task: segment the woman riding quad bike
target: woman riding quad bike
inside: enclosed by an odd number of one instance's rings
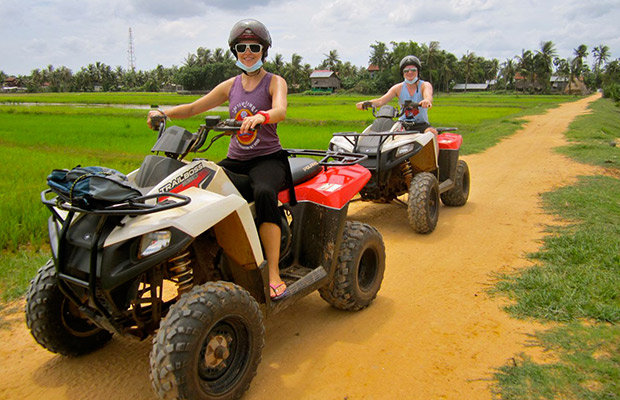
[[[154,334],[150,358],[151,380],[157,396],[162,399],[237,399],[247,390],[260,362],[265,332],[262,318],[269,318],[316,290],[331,305],[342,310],[360,310],[370,305],[380,288],[385,268],[385,250],[381,234],[367,224],[347,220],[348,203],[371,177],[369,171],[357,163],[365,157],[357,154],[329,154],[325,151],[293,150],[290,164],[297,204],[291,205],[289,189],[278,193],[281,227],[279,263],[281,276],[288,286],[287,295],[276,301],[271,299],[268,267],[258,233],[255,202],[246,200],[241,193],[249,183],[248,177],[238,176],[239,190],[222,166],[202,158],[183,160],[191,152],[205,152],[215,140],[239,130],[241,122],[210,116],[196,133],[162,123],[152,154],[146,156],[140,168],[127,175],[98,167],[55,170],[48,179],[49,187],[40,197],[51,213],[48,225],[52,257],[38,272],[27,292],[26,321],[35,340],[49,351],[72,357],[87,354],[105,345],[115,334],[143,340]],[[208,141],[209,131],[223,132]]]
[[[462,136],[451,132],[457,128],[435,128],[427,129],[423,132],[418,131],[419,123],[398,118],[408,114],[416,114],[420,107],[419,103],[405,101],[400,111],[389,105],[385,105],[378,110],[369,102],[362,103],[363,108],[371,107],[375,121],[361,133],[353,132],[334,133],[329,145],[329,151],[361,153],[369,157],[360,163],[371,171],[373,177],[360,192],[361,200],[386,203],[391,201],[407,206],[409,223],[416,232],[425,234],[434,231],[438,221],[440,200],[447,206],[463,206],[469,197],[470,177],[467,163],[459,158],[459,152],[462,142]],[[441,134],[436,135],[435,130]]]

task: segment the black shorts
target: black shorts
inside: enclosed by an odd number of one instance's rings
[[[410,131],[425,132],[426,130],[427,129],[432,127],[429,123],[423,122],[418,122],[420,123],[405,121],[401,121],[402,124],[405,129],[406,130]]]
[[[258,226],[265,222],[275,223],[276,225],[281,226],[281,217],[278,208],[278,194],[285,186],[287,180],[285,158],[280,151],[269,155],[261,156],[248,160],[238,160],[227,158],[217,163],[224,168],[229,176],[246,200],[255,202]],[[249,187],[244,183],[239,184],[237,183],[249,178]]]

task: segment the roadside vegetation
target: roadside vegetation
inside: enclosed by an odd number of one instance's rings
[[[459,57],[441,48],[439,41],[420,43],[408,41],[386,43],[377,41],[369,46],[368,66],[356,66],[340,58],[337,49],[329,51],[324,60],[315,66],[303,62],[303,55],[293,54],[289,62],[277,53],[265,62],[265,69],[286,78],[290,93],[316,93],[317,88],[312,88],[310,76],[314,70],[332,70],[341,82],[336,90],[348,93],[374,94],[386,92],[394,83],[402,80],[398,64],[405,55],[416,55],[422,62],[421,79],[431,82],[436,91],[447,93],[464,84],[459,90],[468,90],[467,85],[476,83],[486,85],[493,91],[546,94],[553,93],[582,93],[603,88],[605,96],[620,101],[620,60],[611,60],[611,49],[606,44],[581,44],[570,54],[558,54],[553,40],[543,41],[537,49],[523,49],[521,53],[504,60],[489,59],[476,55],[474,49]],[[161,65],[150,71],[125,70],[120,65],[114,68],[98,61],[73,71],[66,67],[50,65],[32,70],[30,75],[10,76],[10,71],[0,71],[0,82],[5,81],[7,86],[30,92],[152,92],[184,90],[189,91],[204,91],[212,89],[220,82],[239,73],[232,53],[224,48],[208,49],[201,47],[184,59],[181,66],[166,67]]]
[[[603,99],[591,104],[592,113],[578,117],[571,125],[566,137],[573,143],[559,151],[579,161],[604,167],[607,173],[599,176],[581,176],[576,184],[543,195],[544,208],[566,223],[550,228],[541,248],[529,257],[537,263],[533,267],[500,276],[495,292],[509,297],[513,302],[505,309],[516,318],[533,319],[548,324],[550,328],[536,334],[534,341],[552,354],[554,361],[546,363],[536,362],[524,354],[516,355],[512,362],[500,368],[495,376],[497,380],[496,394],[503,400],[546,399],[620,399],[620,257],[620,110],[609,100]]]
[[[154,103],[164,106],[193,100],[191,96],[159,94],[127,94],[125,98],[119,93],[95,93],[85,96],[75,93],[63,93],[55,96],[35,94],[2,96],[0,102],[10,101],[12,105],[0,105],[0,148],[4,157],[3,177],[0,181],[0,302],[14,299],[24,292],[30,279],[47,258],[47,226],[48,210],[40,204],[39,193],[46,188],[46,177],[54,168],[71,168],[77,165],[102,165],[127,173],[137,168],[154,143],[155,133],[148,129],[145,122],[146,110],[116,106],[97,107],[93,104],[133,104],[147,107]],[[456,126],[465,137],[464,154],[482,151],[522,126],[522,116],[543,111],[574,98],[563,96],[526,96],[482,94],[437,95],[432,113],[436,126]],[[374,119],[370,111],[359,111],[353,105],[364,96],[356,95],[310,96],[290,95],[287,119],[278,126],[283,147],[326,149],[333,132],[348,131],[360,131]],[[227,141],[218,141],[206,157],[218,161],[225,156]],[[203,120],[201,116],[172,122],[194,132]],[[225,118],[228,112],[215,112]],[[23,105],[37,102],[43,105]]]

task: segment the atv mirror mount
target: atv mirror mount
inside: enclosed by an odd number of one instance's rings
[[[221,121],[221,117],[219,116],[206,116],[205,119],[205,126],[210,129],[211,129],[217,125]]]

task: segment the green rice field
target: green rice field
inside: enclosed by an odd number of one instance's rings
[[[0,184],[0,271],[6,270],[24,248],[36,253],[39,249],[45,249],[34,263],[45,257],[48,210],[40,203],[40,192],[46,188],[46,177],[53,169],[95,165],[110,167],[128,173],[137,168],[155,141],[156,134],[146,126],[147,109],[154,104],[164,107],[192,101],[198,97],[173,94],[135,93],[93,93],[85,94],[70,93],[66,94],[28,94],[0,95],[0,147],[3,157]],[[463,154],[480,152],[516,131],[522,123],[522,116],[538,113],[574,98],[554,96],[526,96],[483,94],[437,95],[429,113],[433,126],[456,126],[464,137]],[[278,131],[284,148],[326,149],[333,132],[363,130],[373,119],[371,112],[357,110],[353,104],[367,98],[351,95],[313,96],[290,95],[286,121],[279,124]],[[227,140],[220,140],[205,157],[217,161],[226,155]],[[203,115],[185,120],[176,120],[172,122],[195,132],[203,119]],[[218,111],[214,113],[226,117],[227,111]],[[0,293],[6,293],[7,289],[0,284]]]

